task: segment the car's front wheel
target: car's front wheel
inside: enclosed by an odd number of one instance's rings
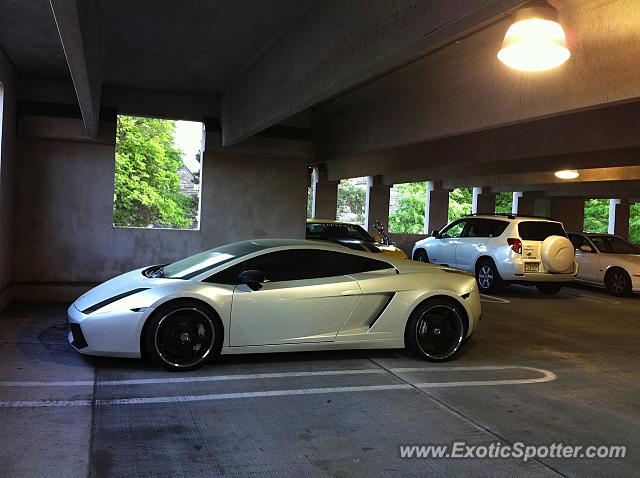
[[[420,262],[428,263],[429,261],[428,255],[426,251],[423,249],[419,249],[414,253],[413,260]]]
[[[626,271],[620,268],[613,268],[608,271],[605,277],[605,284],[607,289],[610,294],[619,297],[626,297],[632,295],[632,290],[631,279]]]
[[[187,300],[179,300],[167,304],[158,308],[150,318],[143,331],[143,338],[146,353],[156,362],[168,369],[174,371],[185,371],[197,369],[220,352],[223,337],[221,321],[214,312],[205,305],[197,301]]]
[[[465,340],[467,329],[466,315],[463,308],[452,300],[441,298],[433,298],[422,303],[415,309],[408,321],[405,332],[405,345],[408,351],[421,358],[434,362],[440,362],[453,359],[459,352]]]

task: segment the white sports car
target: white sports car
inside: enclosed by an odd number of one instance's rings
[[[68,340],[81,354],[129,357],[149,356],[170,370],[193,370],[220,354],[229,354],[361,348],[405,348],[425,359],[440,362],[454,357],[474,331],[481,314],[480,300],[474,277],[451,269],[347,249],[343,247],[315,241],[265,239],[238,242],[206,251],[167,265],[142,268],[111,279],[81,296],[68,309]]]

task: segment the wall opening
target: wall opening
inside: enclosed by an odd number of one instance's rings
[[[336,219],[339,221],[354,223],[364,226],[365,222],[365,210],[366,194],[368,186],[368,177],[358,177],[341,180],[338,186]]]
[[[496,203],[495,212],[499,214],[511,214],[513,206],[513,192],[501,192],[496,195]]]
[[[115,227],[161,228],[199,230],[200,218],[200,199],[204,128],[202,123],[122,115],[117,118],[113,223]]]
[[[607,233],[609,224],[609,217],[610,199],[590,199],[585,201],[584,212],[584,231],[588,232]]]
[[[465,215],[471,214],[473,198],[473,188],[456,188],[451,191],[449,195],[448,222],[450,222],[459,218]]]
[[[630,211],[629,237],[629,241],[634,244],[640,244],[640,203],[631,204]]]
[[[426,191],[427,182],[415,182],[413,183],[406,183],[394,184],[390,191],[389,212],[389,232],[398,233],[407,233],[418,234],[423,233],[424,229]]]

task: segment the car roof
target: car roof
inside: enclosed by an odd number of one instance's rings
[[[320,241],[301,239],[277,238],[264,238],[260,239],[252,239],[240,242],[252,243],[259,246],[264,249],[268,249],[280,247],[311,246],[320,246],[325,247],[328,245],[326,242]]]
[[[476,218],[483,219],[503,219],[509,221],[517,221],[521,220],[525,221],[529,221],[533,220],[543,222],[556,222],[560,223],[561,221],[552,218],[532,215],[505,214],[497,213],[494,214],[488,213],[484,214],[471,214],[460,217],[459,219],[472,219]]]
[[[345,225],[354,225],[359,226],[359,224],[341,221],[326,219],[308,219],[306,220],[307,224],[326,224]]]

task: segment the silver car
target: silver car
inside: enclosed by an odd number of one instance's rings
[[[514,283],[534,285],[544,294],[558,294],[563,284],[573,280],[578,270],[574,249],[561,222],[541,217],[492,214],[482,214],[463,217],[449,224],[440,231],[433,231],[432,236],[415,243],[412,253],[413,260],[450,266],[475,274],[480,292],[495,293],[507,284]]]

